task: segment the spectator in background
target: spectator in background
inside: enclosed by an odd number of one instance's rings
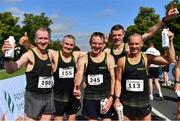
[[[155,64],[150,64],[149,69],[149,96],[150,100],[153,100],[153,80],[154,80],[156,88],[159,94],[159,99],[162,100],[164,99],[161,91],[161,87],[159,81],[159,72],[160,66]],[[148,54],[156,56],[160,56],[160,54],[159,50],[158,50],[154,47],[154,43],[153,42],[149,42],[149,47],[146,51],[145,53],[148,55]]]
[[[162,70],[164,82],[162,85],[163,86],[171,86],[171,82],[169,80],[169,64],[165,65],[162,65]],[[166,49],[165,52],[163,56],[166,56],[167,52],[166,54]]]
[[[177,99],[177,112],[176,116],[177,120],[180,120],[180,94],[178,94],[180,91],[180,57],[179,55],[178,58],[176,58],[177,63],[176,61],[175,75],[175,87],[174,85],[175,94],[176,92],[178,96]]]

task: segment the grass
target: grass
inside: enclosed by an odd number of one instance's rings
[[[1,80],[13,77],[17,76],[22,75],[25,73],[25,69],[23,68],[19,70],[12,74],[8,74],[5,70],[0,70],[0,80]]]

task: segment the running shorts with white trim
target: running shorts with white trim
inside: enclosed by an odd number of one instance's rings
[[[35,93],[37,92],[26,91],[25,94],[25,113],[28,118],[31,118],[35,120],[38,120],[41,115],[44,114],[46,115],[50,115],[54,114],[55,110],[54,100],[54,96],[53,92],[52,92],[45,94]]]

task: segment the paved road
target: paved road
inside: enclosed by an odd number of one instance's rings
[[[175,120],[176,118],[176,116],[177,103],[176,99],[177,97],[173,90],[173,87],[172,86],[169,88],[165,87],[167,88],[162,87],[162,92],[164,96],[164,100],[162,101],[158,101],[156,97],[152,102],[151,100],[151,103],[153,108],[152,109],[153,119],[160,120],[166,119],[168,121]],[[154,91],[155,92],[154,96],[157,97],[157,93]]]

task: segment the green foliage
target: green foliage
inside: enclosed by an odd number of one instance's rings
[[[180,23],[179,25],[180,21],[180,15],[178,15],[172,19],[171,22],[170,21],[167,25],[167,29],[168,28],[173,32],[175,36],[174,40],[174,44],[176,52],[176,55],[180,55]],[[174,4],[177,8],[180,13],[180,4],[179,0],[175,0],[173,1],[171,1],[166,7],[166,9],[168,9],[172,6],[174,2],[176,2],[176,5]]]
[[[134,25],[130,25],[127,29],[126,35],[128,36],[134,33],[138,33],[141,34],[145,33],[148,29],[149,28],[155,24],[159,21],[159,15],[157,14],[155,14],[155,12],[154,8],[142,7],[140,7],[140,10],[137,16],[134,20]]]
[[[130,25],[127,29],[126,34],[126,42],[128,38],[127,37],[132,34],[135,33],[143,34],[144,33],[148,30],[148,28],[152,27],[154,25],[160,20],[159,15],[155,14],[155,10],[153,8],[141,7],[140,6],[140,10],[137,16],[134,20],[134,25]],[[180,55],[180,44],[179,40],[180,36],[180,26],[179,22],[180,20],[180,16],[175,16],[167,25],[167,26],[175,35],[174,41],[174,45],[176,50],[176,54],[179,55]],[[156,33],[150,41],[152,41],[157,49],[161,51],[159,52],[163,52],[161,37],[161,33],[162,29]],[[144,47],[143,46],[142,51],[145,51],[148,47],[148,42],[145,42]],[[172,4],[175,1],[171,1],[166,7],[166,9],[169,9]],[[175,0],[177,4],[178,11],[180,11],[180,4],[178,0]]]
[[[61,41],[62,40],[54,40],[56,41],[51,41],[50,45],[49,46],[50,49],[59,50],[62,48]]]
[[[51,32],[50,27],[51,24],[53,23],[52,20],[45,16],[45,13],[41,13],[40,15],[36,15],[30,14],[25,13],[24,16],[25,17],[23,23],[24,24],[23,29],[22,27],[23,32],[27,32],[29,39],[33,44],[34,42],[34,37],[36,30],[40,27],[46,27],[50,30],[48,31]]]
[[[144,34],[148,29],[149,28],[156,24],[160,19],[158,14],[155,14],[155,12],[154,8],[142,7],[140,7],[140,10],[137,16],[134,20],[134,25],[130,25],[127,29],[126,34],[126,40],[128,39],[127,37],[132,34],[135,33]],[[156,48],[159,50],[161,50],[161,32],[157,32],[155,36],[152,38],[151,39],[152,42],[156,44],[154,45],[158,47]],[[144,48],[143,46],[142,51],[145,51],[148,47],[148,42],[145,42],[144,44]]]
[[[75,46],[73,50],[74,51],[80,51],[80,48],[77,46]]]
[[[17,40],[17,43],[19,39],[18,39],[21,35],[21,29],[20,25],[17,24],[19,19],[20,18],[12,16],[12,13],[10,12],[3,12],[5,13],[0,13],[0,47],[2,47],[2,45],[5,39],[7,39],[10,35],[15,37],[15,40]],[[0,50],[0,54],[1,52],[3,50]]]

